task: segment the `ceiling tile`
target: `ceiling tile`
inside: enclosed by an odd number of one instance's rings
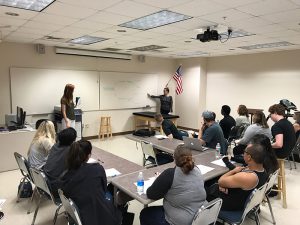
[[[87,0],[58,0],[61,2],[66,3],[71,5],[82,6],[84,7],[93,9],[98,10],[102,10],[109,7],[122,1],[123,0],[88,0],[88,3]]]
[[[147,5],[125,0],[111,7],[106,9],[105,11],[118,14],[121,15],[128,16],[136,18],[145,16],[146,15],[151,14],[160,10],[159,8],[154,7]]]
[[[282,12],[293,9],[295,8],[295,4],[291,3],[290,1],[284,0],[266,0],[264,1],[256,2],[245,6],[239,7],[237,9],[244,12],[249,13],[253,15],[258,16],[274,13],[278,12]]]
[[[253,17],[245,19],[235,21],[228,23],[229,26],[235,28],[239,28],[247,31],[248,28],[254,28],[254,31],[256,27],[266,26],[272,24],[272,22],[265,20],[259,17]]]
[[[134,18],[130,17],[129,17],[112,13],[103,11],[97,13],[92,16],[88,17],[88,20],[94,21],[96,22],[110,24],[114,25],[118,25],[125,22],[130,21]]]
[[[80,6],[82,7],[77,6],[73,6],[69,4],[66,4],[58,2],[54,2],[54,4],[52,4],[43,11],[45,13],[46,13],[68,17],[78,19],[82,19],[92,15],[96,13],[98,11],[91,9],[87,8]]]
[[[7,25],[14,26],[20,26],[26,23],[28,21],[24,19],[22,20],[23,19],[19,19],[4,17],[0,17],[0,25],[3,26]]]
[[[290,10],[278,13],[266,15],[265,16],[261,16],[261,18],[271,21],[275,23],[280,23],[285,22],[294,21],[298,20],[300,23],[300,9],[292,9],[294,10]]]
[[[18,29],[17,28],[16,32],[27,33],[35,34],[44,36],[49,34],[50,33],[52,32],[48,30],[44,30],[32,28],[29,29],[25,27],[22,27]]]
[[[165,9],[179,5],[181,5],[191,1],[191,0],[160,0],[133,0],[136,2],[147,4],[152,6],[160,8]]]
[[[88,20],[89,19],[84,19],[86,20],[81,20],[72,24],[73,25],[70,25],[71,27],[82,28],[88,29],[94,31],[94,32],[102,30],[109,27],[112,27],[112,25],[110,24],[101,23]]]
[[[218,3],[221,4],[226,5],[226,6],[234,8],[240,6],[244,6],[249,4],[259,2],[263,0],[213,0],[213,1]]]
[[[61,16],[57,15],[42,13],[41,13],[34,18],[30,20],[36,22],[41,22],[45,24],[46,26],[48,23],[52,24],[65,25],[69,25],[78,21],[78,19]]]
[[[2,6],[0,6],[0,17],[4,16],[9,18],[13,17],[5,14],[7,12],[15,13],[19,15],[19,16],[13,18],[24,19],[28,19],[32,18],[37,15],[39,14],[39,12],[27,10],[17,8]]]
[[[55,24],[47,23],[46,27],[45,24],[40,22],[33,21],[29,21],[27,22],[22,26],[27,29],[31,29],[31,28],[44,30],[55,31],[60,29],[65,26],[60,24]]]

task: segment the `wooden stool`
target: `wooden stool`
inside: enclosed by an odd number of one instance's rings
[[[111,121],[111,117],[101,117],[100,126],[99,133],[99,137],[101,140],[101,134],[103,139],[106,133],[107,137],[111,136],[112,137]]]
[[[273,190],[278,192],[278,197],[280,200],[282,196],[283,204],[283,208],[287,208],[286,191],[286,187],[285,172],[285,168],[284,159],[277,159],[278,161],[279,166],[278,183],[278,190]]]

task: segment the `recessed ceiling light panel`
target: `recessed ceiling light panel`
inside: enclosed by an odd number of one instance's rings
[[[147,30],[158,27],[173,23],[193,18],[192,17],[185,15],[177,13],[167,10],[163,10],[137,19],[124,23],[118,26],[124,27],[141,30]]]
[[[239,48],[247,50],[252,50],[266,48],[272,48],[288,46],[293,45],[293,44],[289,42],[284,41],[282,42],[277,42],[269,43],[259,44],[247,46],[243,46],[239,47]]]
[[[149,45],[147,46],[143,46],[130,49],[130,50],[139,51],[155,51],[159,49],[168,48],[164,46],[153,45]]]
[[[69,43],[78,44],[84,45],[88,45],[92,44],[106,40],[108,39],[105,38],[92,36],[86,35],[84,36],[70,40]]]
[[[252,36],[256,34],[245,31],[241,29],[238,30],[232,30],[231,35],[230,33],[230,38],[236,38],[248,36]],[[227,37],[228,36],[228,32],[227,31],[219,34],[223,37]]]
[[[56,0],[0,0],[0,5],[5,6],[16,8],[24,9],[27,10],[36,11],[40,12]]]

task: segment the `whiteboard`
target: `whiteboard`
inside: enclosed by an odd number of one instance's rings
[[[76,97],[80,97],[82,102],[81,107],[83,111],[94,110],[99,110],[99,72],[95,71],[60,70],[54,69],[19,68],[10,68],[11,91],[12,111],[16,112],[16,106],[20,106],[29,114],[41,114],[52,113],[55,105],[60,105],[60,100],[63,94],[65,85],[68,83],[75,84],[74,96],[74,102]]]
[[[149,98],[146,93],[149,93],[155,95],[157,94],[158,80],[158,76],[154,74],[122,73],[124,72],[100,72],[100,110],[117,109],[133,108],[137,108],[149,106],[155,106],[156,102]]]

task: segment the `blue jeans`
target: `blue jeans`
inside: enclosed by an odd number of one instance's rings
[[[140,214],[140,225],[169,225],[165,218],[165,215],[163,206],[151,206],[153,207],[148,207],[143,209]]]

